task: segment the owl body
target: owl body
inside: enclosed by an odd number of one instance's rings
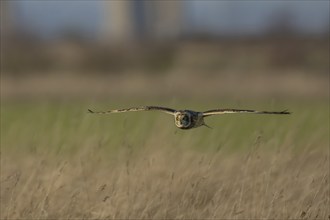
[[[179,110],[174,113],[175,124],[178,128],[183,129],[188,129],[195,128],[200,126],[205,125],[203,118],[203,114],[200,112],[198,112],[190,110]]]

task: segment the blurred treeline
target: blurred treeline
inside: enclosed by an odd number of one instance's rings
[[[2,45],[2,72],[14,76],[21,76],[35,74],[47,74],[65,72],[84,74],[122,74],[126,72],[142,72],[148,74],[164,74],[174,69],[182,71],[205,72],[219,74],[223,71],[242,70],[265,71],[269,69],[290,71],[291,70],[302,70],[316,74],[328,74],[329,62],[329,40],[328,35],[314,37],[308,36],[272,35],[253,37],[223,37],[197,36],[164,42],[131,42],[127,44],[106,44],[81,38],[73,33],[69,33],[55,41],[44,41],[34,36],[23,36],[7,39]]]

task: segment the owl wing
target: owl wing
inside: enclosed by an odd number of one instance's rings
[[[249,110],[231,109],[213,109],[215,110],[210,110],[203,112],[203,117],[207,117],[208,116],[220,114],[235,113],[245,113],[262,114],[292,114],[286,110],[282,111],[265,111]]]
[[[155,106],[144,106],[142,107],[135,107],[124,109],[113,110],[103,111],[93,111],[89,109],[88,110],[89,113],[104,114],[119,113],[135,111],[152,111],[157,110],[168,114],[175,115],[173,114],[177,111],[175,110],[170,108]]]

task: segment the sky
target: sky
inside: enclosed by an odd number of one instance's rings
[[[297,30],[304,33],[323,33],[329,26],[329,1],[261,1],[200,1],[183,1],[185,16],[185,30],[198,33],[199,32],[220,34],[259,34],[266,30],[269,26],[272,18],[277,12],[285,10],[292,14],[292,23]],[[22,0],[12,2],[16,22],[20,27],[33,32],[43,37],[56,37],[64,30],[72,29],[89,36],[97,36],[101,33],[104,20],[103,1],[82,1],[76,0],[58,1],[52,0],[42,1]]]

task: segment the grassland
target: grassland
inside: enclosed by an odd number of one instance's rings
[[[295,114],[289,116],[229,115],[207,118],[207,122],[213,129],[204,127],[187,131],[182,131],[175,128],[172,117],[155,112],[145,112],[122,114],[111,116],[90,115],[85,112],[87,108],[103,109],[107,108],[126,107],[139,102],[84,103],[68,102],[4,102],[1,106],[1,218],[8,219],[28,218],[33,219],[61,218],[156,219],[172,218],[187,219],[241,219],[245,218],[282,219],[328,219],[330,214],[329,185],[329,106],[327,102],[287,103],[226,103],[219,107],[253,108],[268,110],[282,110],[287,108]],[[153,103],[142,104],[160,104],[179,108],[184,107],[199,110],[218,107],[218,103],[212,102],[198,104],[169,102]]]

